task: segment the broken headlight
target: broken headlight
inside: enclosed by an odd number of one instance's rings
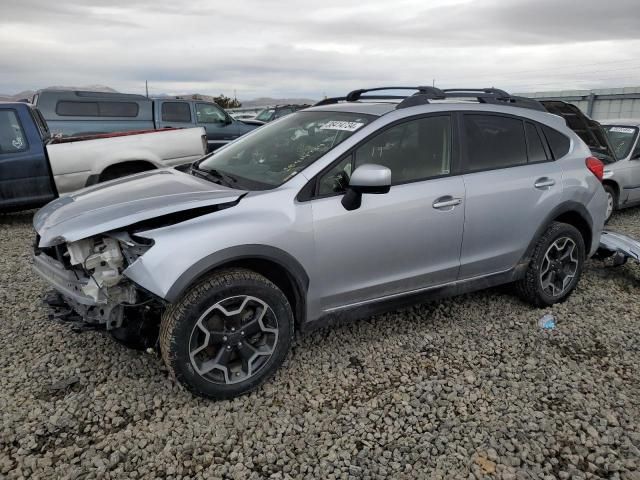
[[[110,288],[117,290],[122,302],[118,303],[135,303],[135,291],[131,288],[120,289],[115,287],[122,281],[122,272],[153,245],[150,243],[142,243],[125,232],[119,232],[105,236],[81,240],[67,244],[69,259],[72,266],[80,266],[90,278],[88,282],[82,289],[84,294],[93,298],[100,303],[115,296],[109,293]]]

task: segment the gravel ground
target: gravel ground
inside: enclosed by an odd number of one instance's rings
[[[530,309],[502,288],[419,306],[298,338],[287,365],[266,386],[248,396],[219,404],[195,398],[170,381],[157,355],[126,349],[101,332],[73,333],[68,325],[49,322],[39,301],[45,285],[32,277],[29,262],[32,234],[29,214],[0,215],[0,477],[13,478],[325,478],[605,478],[640,479],[640,336],[638,329],[640,266],[604,269],[601,262],[591,261],[576,292],[569,301],[552,309],[559,319],[556,331],[540,331],[536,322],[545,311]],[[640,208],[617,213],[610,226],[640,238]]]

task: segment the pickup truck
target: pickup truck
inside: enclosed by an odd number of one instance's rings
[[[39,109],[47,122],[53,135],[71,136],[113,132],[173,128],[203,127],[207,132],[208,151],[212,151],[256,128],[265,122],[250,120],[243,121],[232,118],[224,109],[212,102],[187,98],[174,98],[170,97],[150,98],[140,95],[119,93],[57,90],[47,89],[36,93],[31,102]]]
[[[12,211],[42,206],[60,195],[100,182],[151,169],[188,164],[202,157],[208,148],[204,128],[173,129],[118,133],[77,137],[52,138],[46,122],[37,108],[26,103],[0,102],[0,211]]]

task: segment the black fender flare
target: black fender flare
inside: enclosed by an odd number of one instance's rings
[[[585,221],[591,231],[593,230],[593,221],[590,214],[583,204],[573,201],[566,201],[557,206],[548,213],[544,220],[537,229],[521,260],[520,264],[528,264],[530,260],[536,245],[539,239],[549,227],[553,221],[560,216],[567,213],[576,213]],[[591,245],[586,245],[585,241],[585,248],[587,253],[590,251]],[[593,242],[593,238],[591,238],[591,242]]]
[[[254,259],[267,260],[277,264],[289,273],[302,297],[302,301],[306,303],[306,295],[309,283],[309,278],[304,268],[293,256],[283,250],[271,246],[256,244],[250,244],[226,248],[213,253],[201,259],[182,273],[169,289],[164,299],[174,304],[186,290],[191,285],[209,272],[223,265],[237,261]]]

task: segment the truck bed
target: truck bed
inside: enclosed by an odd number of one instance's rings
[[[46,147],[50,165],[57,191],[61,194],[74,191],[96,182],[104,171],[112,166],[129,162],[146,163],[149,168],[160,168],[174,166],[192,162],[202,157],[206,151],[206,135],[203,128],[151,130],[90,135],[57,139],[48,143]]]
[[[48,144],[58,144],[105,138],[109,138],[125,136],[155,133],[164,132],[172,130],[177,130],[177,128],[165,128],[160,130],[158,129],[140,130],[136,131],[114,132],[99,134],[95,134],[65,137],[59,136],[53,137]]]

